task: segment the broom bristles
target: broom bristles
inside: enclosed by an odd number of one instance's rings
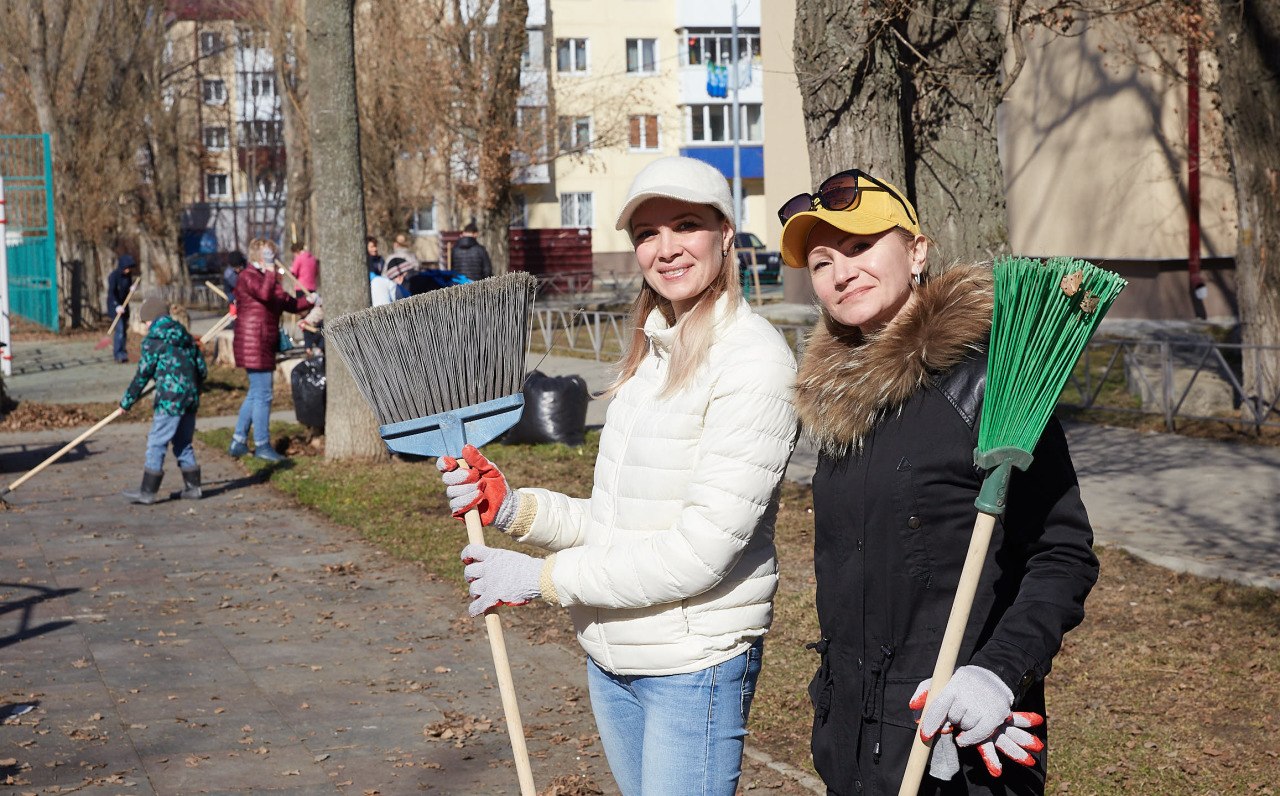
[[[1054,258],[1043,262],[1026,258],[1004,257],[994,264],[995,298],[986,390],[978,437],[978,451],[987,452],[999,447],[1016,447],[1031,453],[1044,429],[1073,368],[1103,316],[1127,282],[1115,274],[1078,259]],[[1064,284],[1064,278],[1081,271],[1080,285]]]
[[[521,271],[442,289],[341,316],[326,327],[326,335],[349,368],[359,390],[382,425],[439,414],[518,393],[523,384],[526,351],[529,343],[531,311],[538,280],[534,276]]]

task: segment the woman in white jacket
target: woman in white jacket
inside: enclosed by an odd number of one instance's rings
[[[796,363],[783,337],[742,299],[734,251],[735,222],[728,185],[718,170],[695,159],[671,157],[653,162],[636,176],[615,228],[629,233],[645,281],[631,313],[633,336],[621,362],[601,438],[591,498],[573,498],[545,489],[509,490],[500,472],[472,447],[464,452],[470,471],[445,456],[439,461],[456,516],[478,507],[484,520],[526,543],[553,552],[545,559],[470,544],[463,552],[475,616],[499,604],[518,605],[540,598],[570,608],[580,642],[589,655],[588,675],[592,704],[610,767],[624,796],[732,796],[740,774],[746,721],[760,668],[763,636],[770,625],[778,574],[773,539],[779,485],[798,430],[792,395]]]

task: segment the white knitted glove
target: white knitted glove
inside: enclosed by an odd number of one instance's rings
[[[989,739],[1010,717],[1014,697],[1011,690],[991,671],[976,665],[961,666],[924,711],[919,724],[922,739],[928,741],[949,723],[956,730],[955,743],[961,747],[974,745]],[[921,694],[928,691],[931,679],[921,682],[911,703],[913,709],[922,698]]]
[[[470,585],[471,602],[468,609],[471,616],[476,617],[497,605],[519,606],[543,596],[540,581],[544,560],[513,551],[491,548],[483,545],[469,544],[462,550],[461,557],[465,564],[464,576]]]

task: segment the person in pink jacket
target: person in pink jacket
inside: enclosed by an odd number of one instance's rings
[[[308,292],[313,293],[317,291],[318,262],[314,256],[305,248],[301,242],[294,242],[291,247],[294,257],[289,271],[297,281],[298,285]]]

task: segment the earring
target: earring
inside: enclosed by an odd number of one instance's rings
[[[722,251],[722,256],[723,258],[727,258],[729,251],[726,249]]]
[[[913,275],[914,284],[917,285],[921,284],[922,277],[920,272],[914,272]]]

